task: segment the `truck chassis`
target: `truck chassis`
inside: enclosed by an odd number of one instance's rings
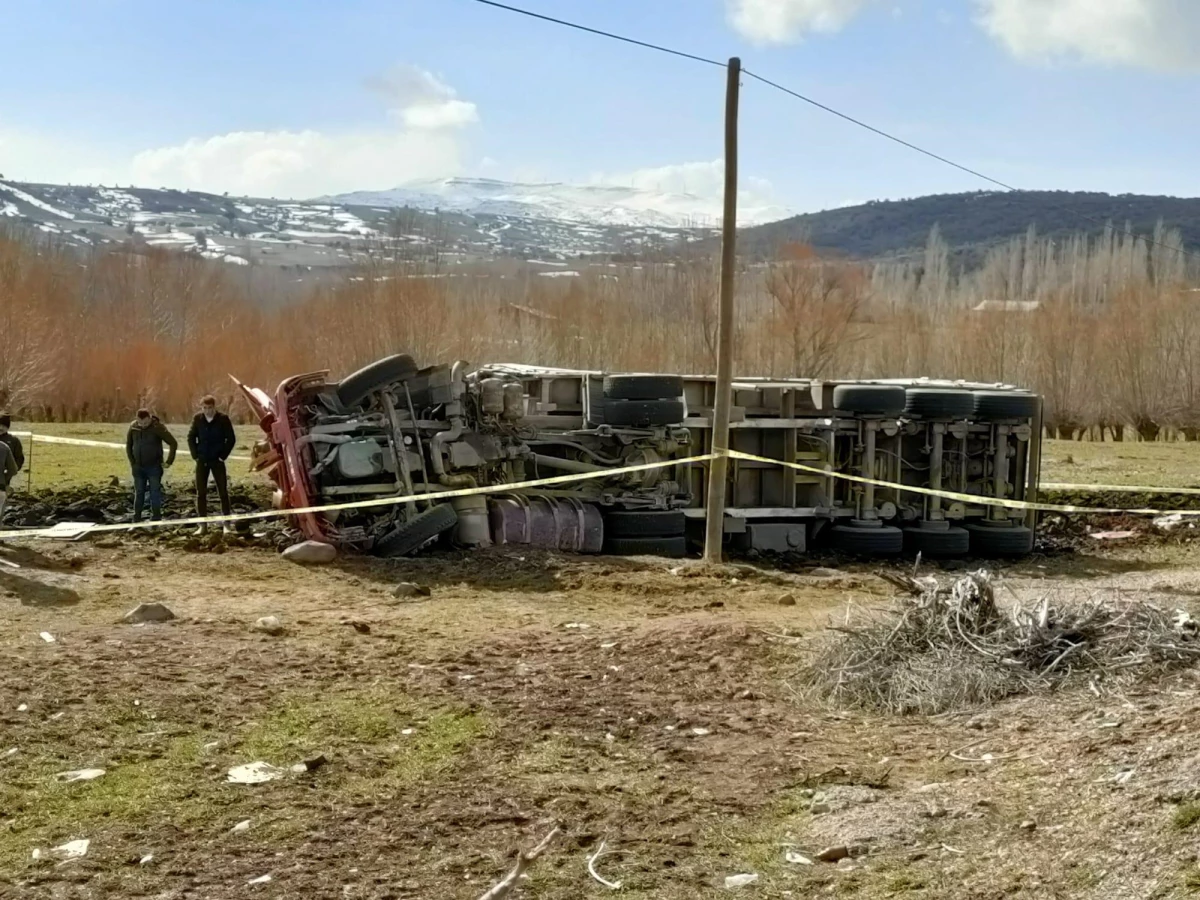
[[[272,395],[238,383],[266,435],[254,448],[251,466],[276,481],[275,505],[295,509],[388,497],[417,496],[408,502],[295,515],[293,521],[304,538],[386,556],[409,554],[440,538],[468,548],[507,543],[580,552],[682,556],[702,536],[708,462],[683,460],[711,453],[715,377],[640,373],[610,373],[508,364],[419,366],[403,354],[382,359],[336,383],[323,371],[287,378]],[[1034,514],[985,501],[1036,499],[1041,439],[1041,397],[1013,386],[922,379],[859,381],[741,378],[734,383],[730,449],[759,459],[730,459],[724,528],[728,544],[742,550],[801,553],[822,544],[856,556],[890,556],[921,552],[926,558],[1022,556],[1032,551]],[[539,489],[497,491],[439,500],[431,495],[455,489],[509,485],[564,474],[585,474],[588,479]],[[950,491],[979,501],[933,497],[900,486]],[[659,463],[662,467],[631,472],[614,470]],[[837,472],[867,480],[838,479]]]

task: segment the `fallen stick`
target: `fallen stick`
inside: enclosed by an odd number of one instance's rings
[[[525,871],[547,848],[551,842],[558,834],[560,830],[556,825],[537,846],[527,852],[520,854],[514,867],[503,879],[481,896],[478,900],[500,900],[508,895]]]
[[[605,853],[605,842],[603,839],[596,852],[588,860],[587,865],[587,869],[592,878],[602,885],[612,890],[619,890],[622,886],[622,881],[611,882],[600,876],[595,870],[594,865],[602,856],[610,854],[616,851],[608,851],[608,854]]]

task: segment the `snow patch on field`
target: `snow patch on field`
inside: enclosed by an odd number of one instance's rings
[[[18,200],[61,218],[75,220],[75,214],[54,207],[34,196],[0,181],[0,191],[6,191]]]

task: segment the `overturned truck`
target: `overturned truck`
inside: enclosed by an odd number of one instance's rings
[[[276,506],[295,509],[333,507],[292,517],[303,537],[388,557],[409,554],[440,538],[468,548],[505,543],[581,552],[680,557],[702,537],[708,461],[686,460],[711,452],[715,381],[713,377],[609,373],[502,364],[471,368],[463,362],[420,368],[410,356],[395,354],[335,382],[319,371],[286,379],[273,394],[239,384],[267,437],[254,446],[251,466],[274,479]],[[745,550],[802,553],[820,546],[861,556],[1016,557],[1033,550],[1033,513],[988,504],[987,499],[1036,500],[1041,438],[1041,398],[1012,386],[926,380],[843,381],[746,378],[734,382],[730,449],[755,459],[730,458],[724,527],[727,544]],[[565,474],[586,475],[586,480],[505,491],[502,487]],[[501,489],[445,499],[436,494],[475,486]],[[934,496],[904,486],[956,493],[955,499]]]

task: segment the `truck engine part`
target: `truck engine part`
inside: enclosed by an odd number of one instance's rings
[[[604,525],[599,509],[594,505],[571,499],[512,495],[493,498],[488,504],[491,533],[496,544],[520,544],[534,548],[585,553],[600,553],[604,544]]]

